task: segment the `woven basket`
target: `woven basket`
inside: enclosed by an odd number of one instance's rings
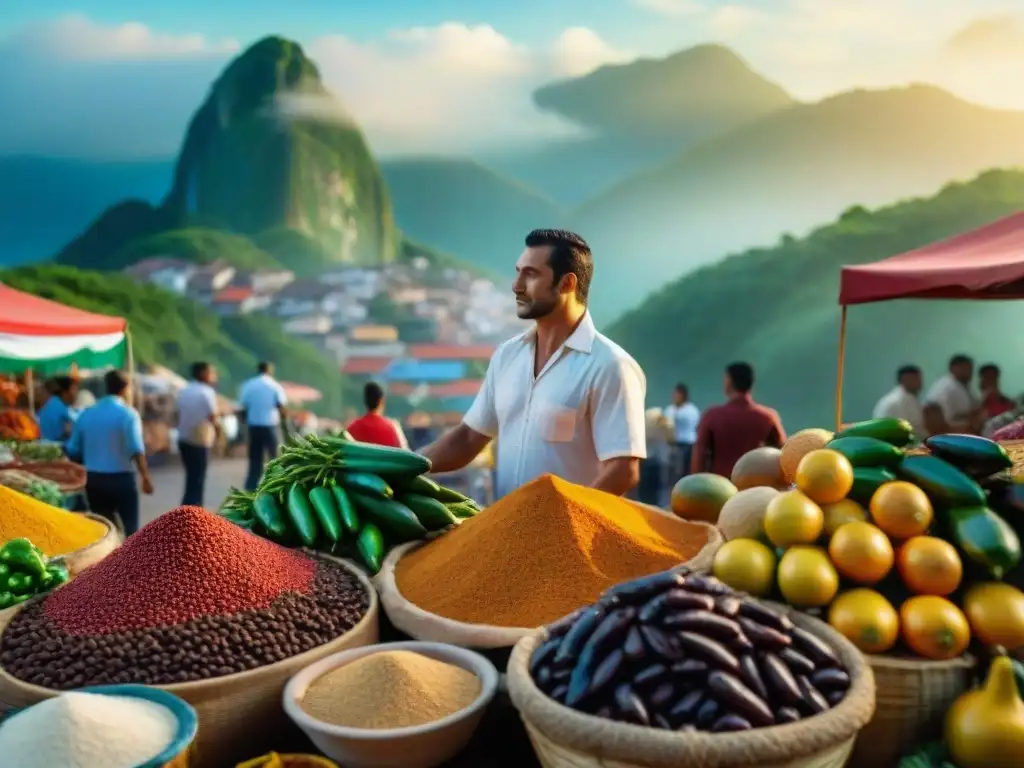
[[[395,570],[400,559],[408,552],[422,545],[422,542],[413,542],[398,547],[390,551],[375,581],[385,613],[396,629],[417,640],[448,643],[476,649],[488,649],[509,648],[525,637],[535,632],[537,628],[515,628],[464,623],[430,613],[408,601],[399,591],[395,577]],[[683,564],[693,570],[705,570],[710,568],[714,557],[724,540],[717,528],[708,524],[695,521],[685,521],[691,525],[706,526],[708,539],[703,548],[690,560]],[[678,520],[674,515],[654,507],[648,508]]]
[[[113,552],[123,543],[124,537],[120,530],[105,518],[96,515],[85,513],[84,516],[104,526],[107,532],[94,543],[61,556],[67,567],[72,578],[91,566],[96,564]]]
[[[941,736],[944,716],[954,700],[971,687],[977,661],[972,655],[946,661],[928,661],[871,655],[866,657],[874,675],[878,692],[874,718],[860,733],[850,765],[871,768],[894,765],[915,746]]]
[[[352,563],[327,557],[352,571],[368,591],[370,601],[367,613],[355,627],[333,641],[301,654],[262,668],[212,679],[157,687],[179,696],[195,708],[199,717],[199,733],[189,756],[188,768],[222,768],[241,762],[253,754],[271,751],[283,731],[291,726],[280,704],[285,684],[292,675],[315,661],[343,650],[377,643],[378,637],[378,601],[370,580]],[[24,683],[0,669],[0,707],[21,708],[58,694],[58,691]],[[0,620],[0,635],[13,616],[16,611]]]
[[[851,676],[851,689],[837,708],[800,722],[742,732],[723,734],[672,732],[611,721],[570,709],[543,694],[527,672],[531,655],[547,635],[543,629],[517,643],[509,664],[507,682],[512,702],[519,711],[542,767],[547,768],[760,768],[840,768],[847,763],[858,731],[869,721],[874,710],[875,685],[871,671],[860,651],[828,625],[808,616],[790,611],[793,622],[830,644]]]

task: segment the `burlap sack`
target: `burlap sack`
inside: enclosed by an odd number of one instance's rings
[[[187,764],[189,768],[225,768],[274,749],[282,734],[290,725],[281,705],[281,698],[288,679],[306,666],[335,653],[352,648],[375,644],[378,640],[379,607],[376,594],[370,581],[358,567],[346,561],[328,558],[340,563],[353,572],[369,592],[370,602],[367,613],[355,627],[331,642],[280,662],[250,671],[207,680],[156,687],[179,696],[195,708],[199,717],[199,730]],[[0,669],[0,708],[7,709],[26,707],[58,694],[57,691],[25,683]],[[10,615],[0,618],[0,640],[4,629],[21,606]]]
[[[536,687],[528,671],[530,656],[547,635],[543,629],[519,641],[513,651],[507,671],[507,686],[513,703],[519,711],[543,768],[754,768],[839,768],[846,764],[858,731],[873,717],[876,690],[871,669],[857,648],[826,624],[801,613],[788,611],[794,623],[829,643],[851,676],[851,687],[845,699],[833,710],[796,723],[727,734],[673,732],[621,723],[578,712],[552,700]]]
[[[407,635],[421,641],[442,642],[478,649],[508,648],[535,631],[536,627],[516,628],[464,623],[430,613],[408,601],[399,591],[395,577],[395,570],[399,561],[405,554],[422,545],[420,542],[412,542],[395,548],[389,552],[375,581],[384,612],[395,628]],[[683,564],[694,570],[705,570],[710,568],[715,554],[723,543],[723,538],[717,528],[707,524],[689,521],[691,525],[706,526],[708,538],[707,544],[690,560]],[[649,507],[661,514],[668,515],[664,510]]]

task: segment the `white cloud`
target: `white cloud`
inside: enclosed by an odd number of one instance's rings
[[[627,62],[634,57],[626,52],[617,49],[605,41],[591,29],[584,27],[572,27],[564,31],[555,41],[552,47],[553,73],[565,77],[575,77],[584,75],[606,64]]]
[[[700,13],[705,10],[705,6],[701,3],[690,0],[633,0],[633,4],[639,8],[662,16],[673,17],[688,17]]]

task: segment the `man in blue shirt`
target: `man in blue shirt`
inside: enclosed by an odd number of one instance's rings
[[[72,406],[77,396],[79,388],[78,382],[70,376],[60,376],[53,379],[53,392],[38,412],[37,416],[41,437],[46,440],[63,443],[70,437],[77,412]]]
[[[264,460],[277,456],[279,444],[278,427],[287,428],[287,399],[284,389],[273,377],[273,368],[270,362],[261,362],[258,366],[258,375],[244,382],[239,395],[239,402],[246,415],[249,439],[249,464],[246,482],[246,490],[255,490],[262,475]]]
[[[149,475],[144,446],[141,420],[138,413],[123,399],[130,382],[121,371],[111,370],[104,377],[107,395],[82,413],[75,424],[67,448],[68,454],[80,458],[87,471],[86,495],[92,512],[115,521],[115,515],[119,515],[126,535],[132,535],[139,527],[139,494],[133,467],[137,468],[141,481],[142,492],[151,495],[154,489]]]

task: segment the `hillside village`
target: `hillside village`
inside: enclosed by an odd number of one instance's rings
[[[311,343],[334,360],[341,372],[357,382],[374,380],[384,384],[399,410],[424,408],[443,421],[446,414],[462,414],[481,386],[487,363],[497,345],[525,327],[515,314],[515,303],[510,291],[499,288],[493,281],[456,267],[435,266],[423,257],[379,267],[340,266],[314,277],[298,277],[288,269],[243,271],[221,260],[202,265],[171,257],[152,257],[124,269],[125,274],[137,282],[153,284],[176,295],[199,302],[221,316],[263,314],[276,318],[287,333]],[[301,371],[287,374],[301,379]]]

